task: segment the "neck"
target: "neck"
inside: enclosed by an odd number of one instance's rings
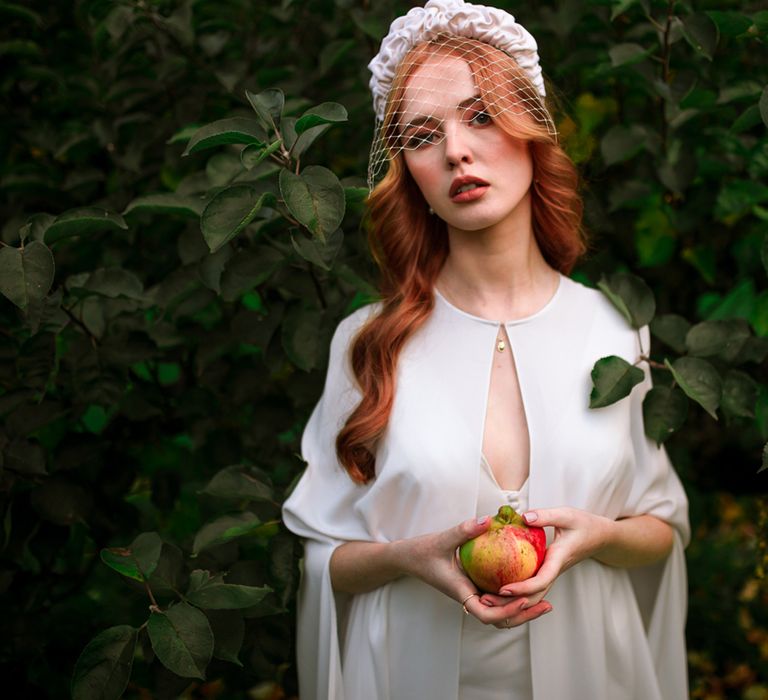
[[[530,217],[519,217],[518,221],[508,220],[486,229],[471,231],[448,228],[449,254],[437,279],[436,288],[454,305],[479,317],[510,320],[532,314],[544,306],[553,295],[559,283],[559,275],[544,259],[536,242],[530,223]]]

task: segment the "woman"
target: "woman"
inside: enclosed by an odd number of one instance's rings
[[[395,21],[370,67],[380,136],[372,152],[370,182],[374,184],[384,158],[389,170],[370,195],[371,248],[382,271],[382,300],[356,311],[340,323],[332,340],[326,386],[301,439],[307,470],[283,508],[287,527],[307,540],[299,604],[298,651],[302,700],[317,699],[606,700],[681,700],[688,697],[684,637],[686,598],[684,550],[689,538],[686,496],[665,452],[643,435],[642,400],[651,385],[650,375],[626,399],[596,411],[587,408],[593,363],[608,354],[634,361],[649,348],[649,328],[634,332],[601,294],[566,277],[584,250],[574,167],[557,144],[533,38],[506,12],[456,1],[434,0]],[[456,547],[487,530],[488,517],[506,502],[547,531],[548,551],[535,577],[491,593],[480,592],[459,567]]]

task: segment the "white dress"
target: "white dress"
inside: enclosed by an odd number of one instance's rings
[[[478,513],[484,421],[499,321],[480,318],[455,307],[438,294],[427,322],[404,344],[397,366],[395,397],[387,426],[376,450],[376,479],[358,486],[341,467],[335,453],[335,436],[361,398],[347,352],[357,329],[382,307],[380,301],[357,310],[340,323],[332,339],[325,387],[302,435],[301,452],[308,467],[283,507],[284,523],[306,543],[298,601],[297,654],[301,700],[458,700],[466,619],[459,603],[417,579],[405,576],[365,594],[350,596],[334,592],[328,566],[335,547],[350,540],[388,542],[452,528]],[[670,524],[674,532],[672,553],[656,564],[628,569],[608,566],[594,559],[583,560],[560,575],[546,595],[554,610],[527,625],[533,700],[688,700],[685,636],[687,589],[684,549],[690,538],[687,497],[665,451],[644,435],[641,402],[652,385],[650,374],[624,399],[601,409],[588,408],[592,367],[599,358],[615,354],[632,363],[650,348],[649,327],[634,331],[602,293],[561,275],[555,295],[541,310],[525,318],[503,322],[514,356],[530,442],[528,508],[574,507],[614,519],[649,513]],[[555,533],[546,527],[548,543]]]
[[[531,675],[528,624],[501,630],[493,626],[485,625],[470,615],[464,615],[460,650],[459,700],[532,700],[533,696]],[[496,514],[500,505],[509,504],[521,515],[527,508],[528,478],[519,491],[500,489],[485,455],[481,455],[481,470],[478,496],[477,517]]]

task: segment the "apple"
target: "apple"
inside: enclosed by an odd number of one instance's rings
[[[521,516],[510,505],[502,505],[497,513],[491,520],[491,525],[487,531],[461,545],[459,553],[462,566],[469,577],[480,590],[496,594],[501,587],[507,584],[525,580],[535,575],[543,562],[546,549],[546,535],[543,528],[527,525]]]

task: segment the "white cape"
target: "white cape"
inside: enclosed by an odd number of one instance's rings
[[[332,340],[325,389],[305,428],[301,446],[307,469],[284,506],[284,521],[289,529],[306,540],[298,614],[298,659],[301,700],[453,700],[457,698],[462,607],[417,579],[404,577],[364,595],[335,594],[330,583],[329,560],[336,545],[352,540],[387,542],[449,528],[475,515],[485,413],[498,323],[463,312],[436,292],[435,308],[424,326],[407,342],[399,359],[395,401],[388,426],[376,455],[377,478],[365,486],[355,485],[339,464],[334,449],[336,434],[361,397],[345,354],[353,334],[381,302],[361,308],[340,322]],[[514,355],[530,436],[529,508],[572,506],[615,519],[649,513],[669,523],[675,531],[672,554],[654,565],[627,569],[611,567],[588,558],[559,576],[547,596],[555,610],[529,624],[534,698],[538,700],[687,700],[688,692],[685,635],[687,588],[684,548],[690,540],[687,497],[665,451],[644,435],[641,403],[651,384],[650,375],[623,400],[602,409],[588,409],[592,367],[599,358],[616,354],[633,363],[650,342],[648,327],[634,331],[601,293],[561,275],[558,290],[544,308],[529,317],[505,323]]]

